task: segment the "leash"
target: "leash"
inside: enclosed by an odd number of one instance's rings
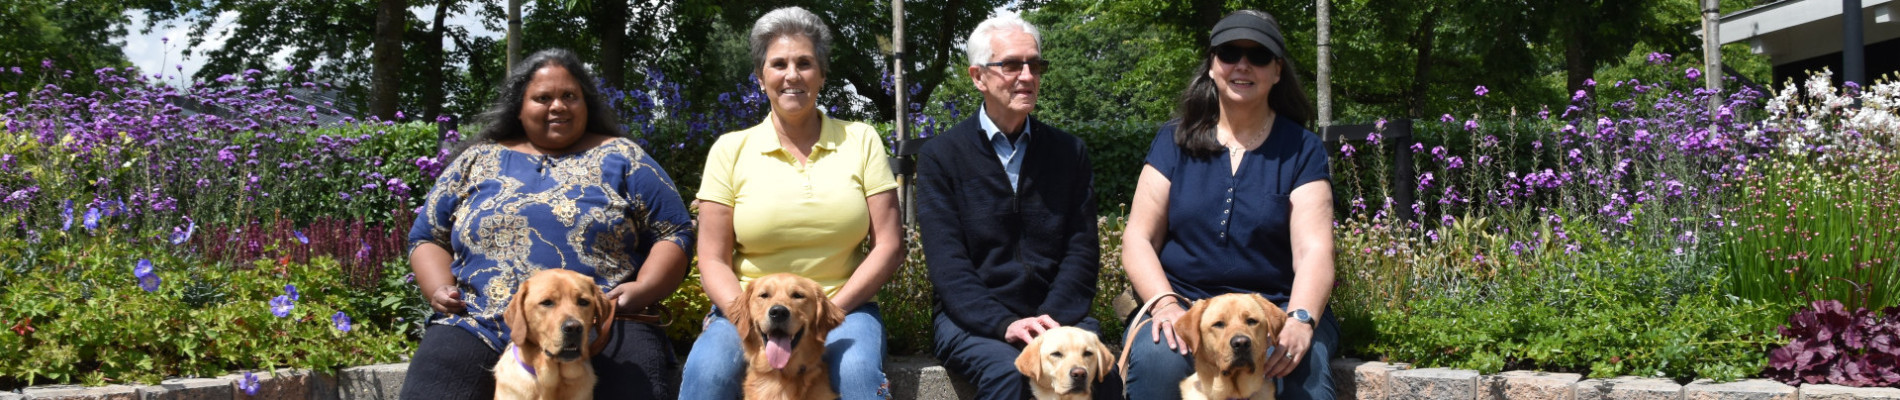
[[[1138,309],[1133,320],[1135,322],[1132,326],[1138,329],[1147,321],[1142,318],[1148,311],[1164,297],[1173,297],[1183,304],[1191,303],[1192,301],[1183,296],[1173,292],[1167,292],[1156,295],[1144,302],[1143,306]],[[1126,335],[1121,354],[1116,365],[1124,372],[1124,379],[1127,369],[1128,355],[1137,335]]]

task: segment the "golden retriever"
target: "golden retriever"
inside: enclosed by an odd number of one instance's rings
[[[1184,400],[1244,398],[1258,400],[1275,398],[1275,385],[1265,375],[1264,366],[1269,348],[1274,346],[1287,317],[1283,310],[1259,295],[1234,293],[1222,295],[1196,302],[1190,310],[1173,324],[1182,342],[1193,354],[1195,373],[1182,381],[1180,387]]]
[[[845,317],[844,311],[829,301],[822,286],[810,279],[791,274],[781,273],[754,279],[747,286],[744,297],[739,300],[728,315],[735,325],[743,347],[748,367],[743,392],[746,399],[835,399],[839,396],[830,385],[827,368],[823,360],[826,334],[841,324]]]
[[[588,358],[605,348],[605,338],[611,329],[614,304],[608,300],[593,279],[574,271],[552,269],[536,272],[520,285],[503,313],[504,321],[511,331],[511,342],[494,368],[496,380],[496,399],[592,399],[597,378]]]
[[[1065,326],[1051,329],[1044,332],[1029,343],[1016,359],[1016,368],[1030,379],[1033,398],[1039,400],[1086,400],[1091,398],[1093,383],[1102,381],[1111,370],[1114,358],[1095,333],[1079,328]]]

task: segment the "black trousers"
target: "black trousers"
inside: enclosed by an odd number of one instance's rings
[[[458,326],[430,325],[410,364],[401,393],[400,399],[494,399],[496,383],[492,368],[500,359],[500,353],[488,347],[483,341]],[[602,352],[590,358],[599,381],[594,391],[597,399],[672,399],[678,394],[670,373],[679,367],[671,343],[660,326],[631,321],[617,321]]]

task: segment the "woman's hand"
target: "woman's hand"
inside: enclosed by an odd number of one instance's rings
[[[1168,301],[1155,307],[1151,312],[1151,338],[1158,343],[1165,339],[1169,349],[1174,350],[1183,355],[1190,354],[1190,349],[1182,345],[1175,328],[1174,323],[1187,312],[1176,302]]]
[[[1269,354],[1264,368],[1269,378],[1279,378],[1288,375],[1296,368],[1304,362],[1307,352],[1310,348],[1314,329],[1313,325],[1288,319],[1278,336],[1279,340],[1273,353]]]
[[[429,294],[428,298],[431,308],[440,313],[447,314],[460,314],[464,312],[466,308],[466,304],[462,301],[463,296],[461,291],[452,285],[441,285]]]

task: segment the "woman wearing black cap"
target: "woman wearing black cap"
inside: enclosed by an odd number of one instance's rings
[[[1333,399],[1329,362],[1338,344],[1338,324],[1326,307],[1334,279],[1333,209],[1326,151],[1320,138],[1305,127],[1314,117],[1276,21],[1267,13],[1245,9],[1226,16],[1215,26],[1203,62],[1182,97],[1176,120],[1164,125],[1155,139],[1138,182],[1122,249],[1123,262],[1138,296],[1149,301],[1149,317],[1131,324],[1126,370],[1126,393],[1130,399],[1179,398],[1182,380],[1193,373],[1191,355],[1174,331],[1174,322],[1188,310],[1187,302],[1230,293],[1257,293],[1282,308],[1289,316],[1264,360],[1250,360],[1270,378],[1282,378],[1278,396],[1282,399]]]

